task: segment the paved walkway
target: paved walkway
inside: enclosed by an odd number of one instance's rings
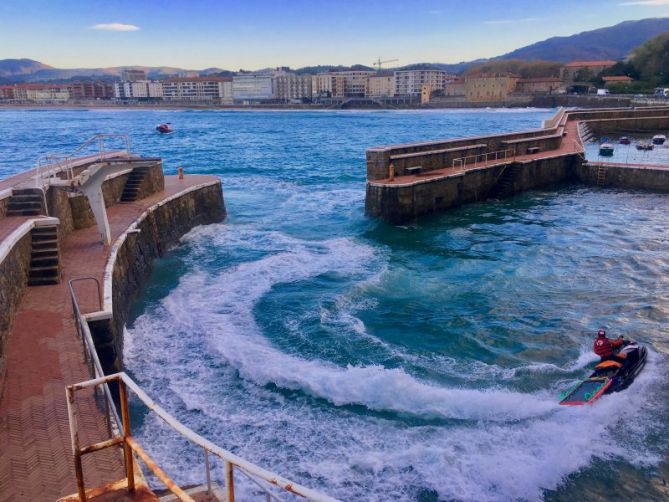
[[[100,242],[97,228],[93,226],[70,234],[62,244],[60,256],[64,271],[59,285],[28,287],[13,323],[7,345],[7,369],[0,409],[0,502],[51,501],[76,492],[76,486],[65,395],[65,386],[90,378],[83,359],[82,347],[75,330],[67,285],[67,281],[75,276],[91,275],[101,280],[109,252]],[[217,179],[210,176],[191,175],[180,181],[175,176],[165,177],[165,191],[133,203],[115,205],[108,209],[112,238],[116,239],[148,207],[189,187]],[[116,449],[107,449],[84,457],[84,472],[87,488],[115,481],[124,477],[120,452]],[[82,444],[89,444],[108,438],[103,418],[91,396],[85,396],[77,401],[80,412]],[[28,218],[0,218],[0,236],[5,236]],[[80,302],[83,312],[97,310],[94,296],[78,290],[79,298],[90,300]]]
[[[578,137],[577,124],[575,121],[568,121],[564,128],[568,135],[563,137],[559,148],[554,150],[548,150],[533,154],[518,155],[504,160],[490,160],[486,162],[479,162],[475,166],[470,164],[464,167],[453,167],[449,166],[441,169],[432,170],[417,174],[397,176],[391,181],[389,178],[370,181],[371,184],[378,185],[407,185],[429,181],[436,179],[455,175],[466,171],[517,162],[527,161],[545,158],[574,154],[583,152],[583,147]]]

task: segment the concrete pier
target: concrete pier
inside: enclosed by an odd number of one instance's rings
[[[405,223],[423,214],[439,212],[471,202],[507,197],[526,190],[546,186],[567,180],[575,180],[594,185],[602,184],[602,166],[588,165],[580,132],[585,125],[596,132],[640,132],[667,131],[669,127],[669,107],[559,110],[541,129],[506,134],[370,148],[367,152],[367,180],[365,210],[367,215],[381,218],[393,224]],[[610,165],[607,185],[625,188],[640,188],[662,192],[669,191],[669,179],[665,177],[665,167]]]

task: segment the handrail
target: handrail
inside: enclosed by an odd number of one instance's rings
[[[98,146],[97,152],[92,156],[92,160],[103,160],[104,154],[113,151],[105,149],[105,139],[114,138],[122,139],[125,144],[125,149],[118,151],[128,156],[130,155],[130,140],[128,134],[102,133],[93,136],[85,141],[70,154],[47,154],[38,158],[36,162],[36,186],[40,189],[43,185],[45,180],[54,176],[61,172],[65,171],[68,179],[73,179],[73,162],[84,149],[97,142]]]
[[[126,373],[120,372],[68,386],[66,390],[68,410],[79,496],[82,502],[86,500],[81,459],[81,455],[123,443],[128,489],[134,491],[134,473],[132,451],[137,452],[150,470],[181,500],[193,500],[187,496],[182,496],[182,491],[151,459],[131,435],[130,416],[128,410],[128,389],[153,412],[168,425],[187,439],[204,450],[206,455],[207,478],[209,483],[209,470],[208,453],[213,454],[225,461],[226,485],[226,502],[234,502],[235,497],[234,482],[234,468],[245,474],[259,479],[293,494],[314,502],[338,502],[334,498],[298,484],[245,460],[229,451],[219,447],[182,424],[151,399]],[[74,393],[80,390],[107,384],[110,382],[118,382],[122,414],[123,435],[92,445],[83,447],[79,446],[79,438],[77,426],[77,415],[74,406]],[[276,498],[276,496],[256,482],[264,490],[267,496]]]
[[[456,162],[460,163],[459,166],[463,171],[466,167],[469,159],[473,159],[474,168],[478,167],[478,163],[486,163],[491,160],[497,161],[500,160],[507,160],[511,157],[515,157],[515,149],[506,149],[485,153],[455,158],[452,161],[452,168],[456,168]]]
[[[99,310],[102,310],[102,295],[100,282],[97,278],[90,276],[82,276],[68,280],[68,287],[72,304],[74,321],[77,332],[82,341],[83,347],[84,357],[90,372],[94,378],[99,378],[105,375],[98,357],[94,342],[86,318],[82,315],[73,286],[76,282],[93,281],[97,286]],[[120,419],[108,385],[106,383],[102,388],[104,399],[106,420],[109,434],[112,435],[123,431],[123,425]]]

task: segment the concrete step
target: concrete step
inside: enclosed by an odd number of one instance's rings
[[[25,189],[13,189],[12,192],[12,196],[19,195],[37,195],[41,197],[43,192],[39,189],[35,188],[27,188]]]
[[[33,240],[32,247],[33,251],[38,250],[57,249],[58,245],[58,240],[53,238],[46,240],[39,240],[37,241]]]
[[[31,269],[36,269],[41,267],[58,266],[59,262],[59,255],[53,256],[41,256],[37,257],[33,256],[30,263]]]
[[[10,203],[13,201],[22,202],[24,201],[41,203],[42,199],[41,194],[13,194],[10,198]]]
[[[32,238],[33,242],[52,240],[57,239],[57,232],[53,232],[51,233],[32,233]]]
[[[40,210],[30,209],[31,210],[25,209],[21,210],[13,209],[8,209],[6,213],[6,216],[36,216],[40,214]]]
[[[60,283],[59,277],[34,277],[36,278],[31,277],[28,281],[28,286],[32,286],[55,285]]]

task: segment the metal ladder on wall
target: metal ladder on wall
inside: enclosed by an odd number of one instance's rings
[[[603,186],[606,180],[606,167],[602,166],[598,166],[597,177],[597,185],[599,186]]]

